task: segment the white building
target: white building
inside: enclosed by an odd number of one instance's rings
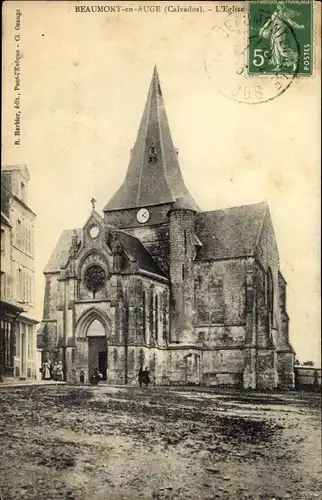
[[[5,255],[4,266],[1,261],[1,338],[7,355],[7,360],[4,364],[3,370],[5,375],[10,375],[25,379],[29,378],[33,379],[39,377],[39,367],[37,361],[36,338],[36,326],[38,322],[35,317],[35,259],[34,228],[36,215],[28,205],[28,183],[30,179],[27,165],[11,165],[2,167],[1,180],[2,215],[1,236],[5,241]],[[7,228],[4,227],[7,220]],[[10,315],[12,320],[8,320]]]

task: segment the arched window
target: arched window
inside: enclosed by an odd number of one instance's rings
[[[162,315],[163,335],[163,340],[166,341],[167,341],[167,311],[169,306],[168,303],[168,295],[166,290],[164,290],[163,293],[163,297],[162,304],[163,302],[162,309]]]
[[[149,162],[156,162],[157,160],[157,155],[156,146],[154,142],[152,142],[149,149]]]
[[[155,340],[158,341],[158,332],[159,322],[158,324],[159,308],[158,295],[156,295],[155,298]]]
[[[94,264],[87,268],[84,277],[84,282],[87,288],[93,292],[93,296],[95,299],[95,294],[104,286],[106,279],[106,274],[103,268],[99,265]]]
[[[142,325],[143,337],[145,343],[146,341],[146,293],[147,292],[143,291],[142,298]]]
[[[267,294],[267,306],[269,314],[271,321],[273,320],[273,316],[274,298],[274,288],[272,272],[270,268],[269,268],[267,272],[267,288],[266,292]]]
[[[209,298],[210,318],[210,322],[219,324],[224,323],[225,317],[225,303],[224,298],[223,279],[217,279],[211,276],[209,282]]]
[[[145,358],[143,349],[140,349],[139,354],[139,365],[142,366],[144,365],[144,360]]]

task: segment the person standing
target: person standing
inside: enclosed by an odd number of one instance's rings
[[[49,360],[51,359],[47,360],[47,362],[50,374],[50,378],[48,379],[52,379],[53,375],[53,366],[51,360]]]
[[[149,375],[150,373],[147,366],[146,368],[145,366],[145,370],[143,372],[143,382],[146,388],[147,386],[148,388],[149,382],[150,384],[150,379]]]
[[[138,378],[139,386],[142,387],[143,379],[143,372],[144,374],[143,368],[141,365],[138,373]]]
[[[54,380],[58,380],[58,375],[57,371],[58,369],[58,365],[57,361],[55,361],[52,368],[52,374],[51,372],[52,377]]]
[[[59,381],[63,381],[63,366],[61,361],[60,360],[57,366],[57,380]]]
[[[45,380],[49,380],[51,379],[50,366],[48,361],[47,360],[44,364],[44,378]]]

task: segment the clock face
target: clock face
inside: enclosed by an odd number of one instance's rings
[[[148,221],[150,217],[149,209],[143,208],[137,212],[137,219],[139,223],[144,223]]]
[[[92,238],[96,238],[99,234],[100,231],[98,226],[95,225],[90,228],[89,233]]]

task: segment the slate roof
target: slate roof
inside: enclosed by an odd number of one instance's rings
[[[253,255],[254,253],[268,207],[266,202],[255,204],[235,207],[219,210],[200,213],[196,215],[196,233],[203,245],[198,253],[197,260],[222,259]]]
[[[44,273],[48,273],[59,272],[62,266],[66,265],[69,255],[69,251],[71,244],[71,239],[75,230],[80,241],[82,237],[82,229],[71,229],[69,230],[64,230],[61,235],[51,256],[44,270]]]
[[[137,238],[130,234],[120,230],[113,230],[113,233],[120,242],[122,246],[128,253],[130,258],[137,262],[139,269],[155,274],[164,278],[166,277],[162,270],[161,270],[148,251],[144,246]],[[75,230],[65,230],[62,233],[50,258],[45,268],[44,273],[48,273],[59,272],[62,266],[66,265],[69,255],[69,251],[71,244],[71,239],[75,231],[76,231],[79,241],[82,237],[82,229],[77,229]]]
[[[139,269],[145,271],[150,272],[162,277],[166,277],[166,276],[157,264],[151,255],[141,242],[141,241],[132,235],[124,231],[119,230],[114,232],[114,233],[124,248],[135,261],[137,261]]]
[[[177,153],[172,140],[157,70],[155,66],[146,103],[139,127],[135,144],[132,150],[128,170],[124,181],[118,190],[105,207],[105,211],[171,203],[178,197],[182,197],[186,207],[196,211],[201,211],[187,189],[185,185],[179,165]],[[152,161],[150,157],[151,146],[155,147],[155,154]]]
[[[195,228],[197,245],[201,246],[196,260],[226,259],[253,255],[258,241],[265,217],[268,211],[268,206],[266,202],[230,208],[215,211],[203,212],[196,214],[196,224]],[[113,232],[131,258],[138,262],[139,269],[155,274],[162,277],[166,277],[151,255],[139,239],[125,231],[114,229]],[[63,231],[51,256],[45,268],[44,273],[57,272],[67,263],[72,236],[75,230],[80,241],[82,237],[82,229]]]

